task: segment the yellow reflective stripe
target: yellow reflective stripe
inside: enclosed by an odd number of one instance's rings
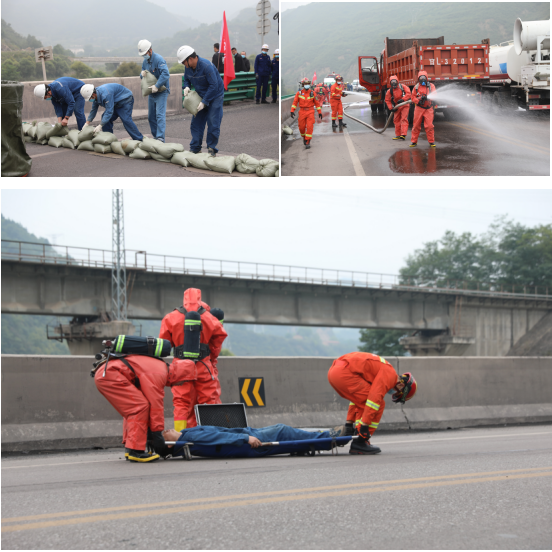
[[[187,420],[174,420],[174,427],[176,431],[180,432],[187,428]]]
[[[355,406],[355,403],[351,402],[350,401],[349,406]]]
[[[296,108],[296,105],[292,105],[292,108]]]
[[[305,134],[305,136],[310,138],[311,136],[312,138],[312,134]]]
[[[305,97],[303,96],[299,96],[300,99],[305,99]]]
[[[371,428],[377,428],[379,424],[377,423],[372,422],[369,426]]]
[[[379,361],[385,364],[387,364],[387,362],[383,357],[379,356],[378,358],[381,360]]]
[[[377,411],[379,411],[380,407],[378,404],[369,400],[367,400],[366,403],[366,405],[373,409]]]

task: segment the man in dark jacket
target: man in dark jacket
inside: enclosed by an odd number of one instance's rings
[[[279,49],[276,48],[274,57],[272,61],[272,84],[271,82],[272,90],[272,103],[277,103],[278,94],[279,78]]]
[[[232,47],[231,51],[234,58],[234,63],[235,73],[244,71],[243,64],[243,59],[240,54],[237,53],[237,49]]]
[[[256,56],[254,69],[255,71],[257,84],[256,93],[256,104],[262,103],[267,104],[266,97],[268,92],[269,80],[272,74],[272,67],[271,60],[268,54],[269,48],[267,44],[263,44],[260,54]]]
[[[250,72],[250,60],[247,58],[246,53],[247,52],[243,51],[242,50],[241,55],[244,65],[244,71],[246,72]]]
[[[224,72],[224,55],[219,51],[220,47],[220,43],[215,43],[214,46],[214,52],[215,52],[212,58],[212,64],[216,67],[220,74]]]

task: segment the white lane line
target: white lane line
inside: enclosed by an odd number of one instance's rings
[[[365,172],[361,164],[353,143],[348,131],[344,126],[343,131],[346,143],[348,148],[355,172],[355,176],[366,176]]]
[[[524,433],[501,435],[487,435],[477,436],[455,437],[448,438],[428,439],[419,439],[396,441],[386,441],[384,440],[378,442],[383,445],[392,444],[397,444],[429,442],[434,442],[456,440],[476,439],[491,438],[505,438],[517,436],[544,435],[552,435],[552,432],[535,432],[533,433]]]
[[[57,150],[44,153],[37,154],[35,155],[31,155],[31,159],[41,157],[58,153],[60,153],[64,150],[69,149],[67,148],[57,148],[55,149]]]
[[[35,465],[13,466],[7,466],[9,467],[2,466],[2,469],[12,469],[29,468],[33,468],[50,466],[69,465],[79,464],[98,463],[120,461],[121,459],[116,460],[103,460],[93,461],[73,462],[63,463],[41,464]]]

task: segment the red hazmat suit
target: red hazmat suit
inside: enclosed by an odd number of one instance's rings
[[[422,120],[423,120],[427,139],[430,144],[435,142],[433,121],[434,119],[434,105],[432,101],[427,98],[422,108],[418,105],[423,95],[427,96],[436,90],[434,85],[428,81],[427,85],[422,85],[418,82],[412,92],[412,100],[416,105],[414,113],[414,117],[411,138],[412,143],[417,143],[418,138],[421,130]],[[418,77],[425,75],[427,79],[427,72],[420,70]]]
[[[220,322],[205,309],[200,315],[202,327],[200,338],[201,343],[209,346],[209,355],[196,362],[175,357],[173,363],[185,365],[188,370],[186,377],[172,388],[173,398],[175,429],[180,432],[187,427],[194,427],[197,425],[193,411],[194,404],[220,404],[220,385],[218,381],[217,360],[227,334]],[[163,318],[159,337],[170,341],[174,348],[184,344],[184,327],[185,315],[176,309]],[[184,292],[183,307],[188,312],[197,311],[205,304],[201,302],[201,293],[200,289],[190,288]],[[187,424],[193,422],[193,426]]]
[[[411,99],[411,93],[409,88],[399,83],[396,89],[390,88],[388,89],[385,96],[385,101],[389,110],[391,110],[398,104],[398,100],[407,101]],[[406,136],[408,131],[408,116],[410,105],[406,105],[397,109],[394,114],[395,136]],[[396,76],[392,75],[389,80],[389,84],[393,80],[399,80]]]
[[[321,113],[320,103],[314,92],[315,91],[303,89],[297,92],[294,98],[291,109],[291,113],[294,113],[298,106],[300,109],[298,121],[298,125],[301,136],[305,139],[307,144],[309,143],[312,138],[315,119],[315,114],[314,109]]]
[[[328,373],[328,379],[331,385],[340,396],[350,401],[347,417],[347,421],[369,426],[371,436],[376,430],[385,408],[384,395],[398,383],[399,379],[395,369],[383,358],[373,354],[360,352],[347,354],[335,360]]]
[[[94,378],[97,388],[123,418],[123,442],[127,448],[141,451],[145,450],[147,439],[147,430],[160,431],[164,430],[164,387],[171,385],[182,379],[183,373],[176,367],[170,367],[162,360],[140,355],[128,355],[123,359],[131,366],[132,370],[121,360],[111,359],[97,369]]]
[[[330,93],[330,102],[332,114],[332,121],[335,121],[336,119],[343,120],[343,107],[341,99],[342,94],[344,90],[344,86],[341,84],[339,85],[336,83],[331,86]]]

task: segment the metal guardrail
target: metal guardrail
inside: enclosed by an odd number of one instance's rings
[[[463,281],[447,282],[446,286],[438,286],[431,282],[409,279],[400,275],[354,271],[223,260],[206,259],[147,253],[139,250],[125,250],[126,269],[147,272],[207,276],[214,277],[334,286],[369,288],[393,291],[410,291],[437,294],[449,294],[532,300],[552,301],[548,288],[540,290],[536,287],[518,286],[509,291],[497,289],[497,285]],[[60,245],[54,245],[2,239],[1,259],[6,260],[97,268],[113,268],[112,252],[107,250]]]

